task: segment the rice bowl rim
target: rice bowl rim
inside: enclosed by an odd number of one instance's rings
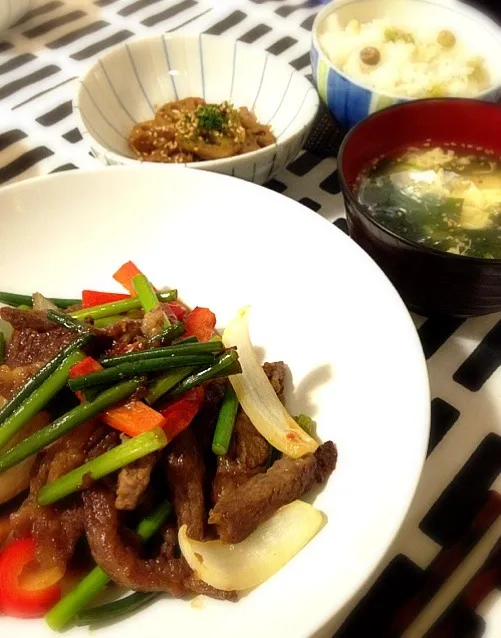
[[[411,97],[407,95],[391,93],[361,83],[345,73],[331,61],[320,44],[320,28],[329,16],[337,13],[341,9],[352,4],[356,4],[365,0],[333,0],[317,14],[312,27],[312,37],[313,47],[332,70],[354,85],[370,92],[397,100],[408,101],[419,99],[432,99],[428,97]],[[470,12],[479,18],[480,27],[496,36],[494,31],[498,31],[499,53],[501,57],[501,28],[485,14],[473,7],[465,5],[458,0],[454,5],[439,0],[435,2],[428,0],[410,0],[417,2],[447,9],[456,8],[457,4],[461,10],[456,12],[467,17]],[[486,89],[480,93],[476,93],[471,96],[451,96],[451,98],[475,99],[480,100],[501,88],[501,76]],[[487,26],[492,27],[492,32]],[[481,24],[486,21],[487,25]]]

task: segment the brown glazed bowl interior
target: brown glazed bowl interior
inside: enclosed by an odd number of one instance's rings
[[[491,150],[501,158],[501,105],[466,99],[447,98],[443,99],[419,100],[397,105],[375,113],[354,127],[344,139],[338,158],[341,187],[345,202],[350,235],[381,267],[398,290],[410,310],[425,315],[439,313],[464,317],[480,315],[501,310],[501,260],[469,257],[439,251],[398,236],[375,221],[359,202],[354,190],[357,178],[377,157],[390,155],[407,146],[421,146],[429,140],[432,147],[451,143],[471,149]]]

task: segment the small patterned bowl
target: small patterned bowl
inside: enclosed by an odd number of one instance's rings
[[[209,102],[218,103],[227,100],[238,107],[245,106],[254,111],[259,121],[270,125],[277,139],[276,144],[259,150],[229,158],[188,163],[184,166],[227,174],[260,184],[264,183],[285,167],[300,151],[309,133],[319,106],[318,94],[312,84],[292,67],[263,50],[241,42],[208,35],[174,35],[164,34],[131,41],[117,47],[99,59],[81,79],[74,102],[74,107],[82,133],[96,157],[106,165],[138,163],[128,146],[128,136],[133,124],[152,118],[157,108],[168,102],[192,96],[202,97]]]
[[[35,0],[0,0],[0,32],[8,28],[23,16],[35,4]]]
[[[356,192],[357,177],[377,158],[394,155],[399,149],[421,146],[428,141],[434,146],[443,147],[448,143],[461,147],[492,150],[497,157],[501,157],[501,138],[492,132],[501,130],[501,105],[470,99],[448,98],[409,101],[373,114],[353,128],[344,139],[338,157],[340,182],[344,198],[350,235],[380,266],[400,294],[410,310],[426,316],[435,314],[468,317],[501,311],[501,259],[487,259],[449,253],[412,241],[388,229],[375,219],[359,201]]]
[[[484,57],[493,81],[489,89],[475,97],[484,101],[497,101],[501,96],[501,29],[495,22],[479,11],[468,6],[457,0],[402,0],[398,2],[394,0],[336,0],[324,8],[317,16],[313,26],[313,34],[311,50],[311,58],[314,80],[321,97],[341,126],[347,129],[352,127],[370,114],[397,103],[408,102],[410,98],[379,92],[356,82],[345,75],[332,64],[320,47],[319,38],[326,18],[333,13],[337,14],[341,24],[347,24],[352,18],[366,23],[377,18],[388,17],[398,22],[417,25],[438,24],[443,25],[462,36],[464,40],[472,42],[472,48]]]

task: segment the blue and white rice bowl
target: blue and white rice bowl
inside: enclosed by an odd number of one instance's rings
[[[491,79],[491,84],[488,89],[473,97],[487,101],[497,101],[501,96],[501,29],[496,23],[479,11],[456,0],[335,0],[319,12],[314,23],[311,51],[311,59],[314,81],[321,97],[341,126],[350,128],[373,112],[413,98],[380,92],[368,86],[363,85],[347,76],[332,63],[320,45],[321,36],[326,20],[332,14],[336,14],[342,28],[352,20],[357,20],[361,23],[366,23],[379,18],[388,18],[398,24],[408,25],[411,32],[413,28],[440,25],[456,34],[467,44],[471,43],[472,53],[482,56]]]
[[[106,165],[139,163],[128,146],[129,133],[135,124],[153,118],[156,110],[165,103],[189,97],[202,97],[209,103],[228,101],[236,107],[245,106],[254,111],[260,123],[270,125],[277,140],[276,144],[248,153],[228,158],[188,163],[184,166],[228,174],[260,184],[264,183],[285,167],[300,151],[310,131],[319,106],[319,98],[314,86],[300,73],[284,62],[258,47],[237,41],[204,34],[200,35],[164,34],[130,41],[115,48],[98,60],[81,79],[74,101],[74,107],[81,131],[95,156]]]

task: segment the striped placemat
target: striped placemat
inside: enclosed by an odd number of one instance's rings
[[[501,637],[501,566],[500,531],[501,409],[501,314],[466,321],[444,317],[414,317],[428,362],[432,389],[432,426],[427,462],[413,506],[402,530],[377,574],[350,608],[320,635],[348,638],[415,638],[425,635],[435,638]],[[97,165],[77,130],[70,105],[77,77],[106,49],[131,37],[181,29],[224,35],[259,45],[308,75],[310,31],[320,0],[59,0],[32,0],[32,8],[15,26],[0,35],[0,185],[43,174]],[[334,156],[341,138],[324,113],[306,151],[266,186],[299,201],[347,231]]]

